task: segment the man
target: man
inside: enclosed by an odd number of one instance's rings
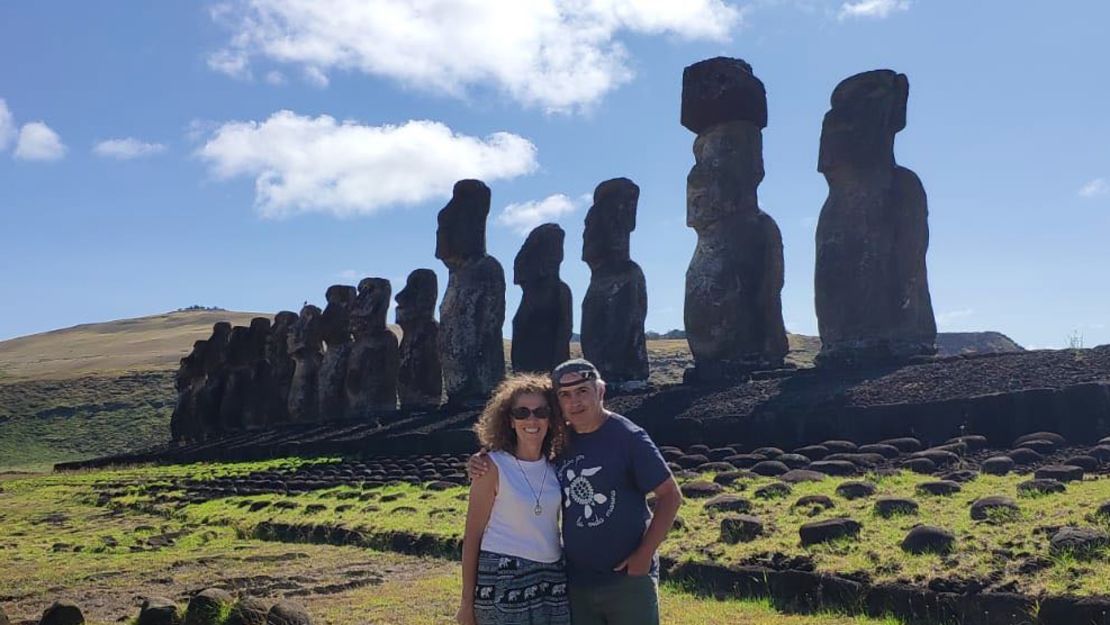
[[[626,418],[604,408],[605,384],[594,364],[579,358],[559,364],[550,375],[562,413],[572,430],[567,450],[555,461],[563,497],[562,530],[573,625],[658,625],[658,548],[672,524],[681,502],[680,491],[659,451],[644,430]],[[484,473],[488,466],[481,456],[473,456],[468,466],[472,475]],[[650,513],[645,500],[648,492],[656,496],[655,515]]]

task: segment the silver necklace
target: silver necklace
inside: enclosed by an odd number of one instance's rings
[[[514,455],[514,458],[535,500],[535,506],[533,511],[536,516],[542,515],[543,511],[542,507],[540,503],[540,499],[545,482],[548,468],[546,461],[544,464],[544,472],[541,481],[540,488],[538,493],[531,485],[530,481],[520,462],[519,458]]]

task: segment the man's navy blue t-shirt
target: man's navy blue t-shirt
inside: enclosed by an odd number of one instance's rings
[[[621,415],[611,413],[597,430],[585,434],[571,433],[568,447],[557,461],[559,482],[563,490],[563,538],[568,578],[573,583],[603,583],[624,576],[625,571],[613,572],[613,568],[630,555],[640,543],[651,517],[644,497],[670,477],[670,471],[657,448],[643,429]],[[653,559],[650,575],[658,577],[658,556]]]

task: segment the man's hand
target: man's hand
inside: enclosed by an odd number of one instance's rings
[[[462,604],[456,614],[456,622],[460,625],[475,625],[475,618],[473,605]]]
[[[632,576],[644,576],[649,574],[652,562],[654,551],[646,551],[638,547],[633,553],[614,568],[614,571],[618,571],[625,570],[627,575]]]
[[[466,468],[468,477],[471,481],[481,478],[491,469],[491,462],[487,457],[488,451],[482,450],[469,457]]]

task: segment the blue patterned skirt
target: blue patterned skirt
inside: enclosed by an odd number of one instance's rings
[[[544,563],[485,551],[481,551],[479,556],[474,608],[476,622],[480,625],[570,625],[570,615],[567,593],[567,585],[564,562]]]

